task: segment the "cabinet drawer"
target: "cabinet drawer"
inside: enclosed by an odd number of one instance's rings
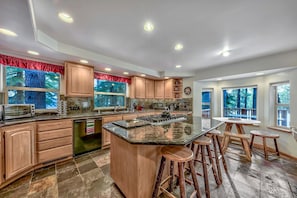
[[[49,131],[38,133],[37,134],[37,141],[42,141],[54,139],[68,136],[72,136],[72,128],[65,128],[67,129],[63,129],[57,130]]]
[[[73,155],[72,149],[72,145],[67,145],[65,146],[59,147],[42,151],[40,151],[37,153],[38,157],[38,163],[41,163],[54,160],[57,159]]]
[[[64,137],[56,139],[50,140],[39,142],[37,142],[37,151],[41,151],[44,150],[58,147],[67,145],[72,144],[72,136],[66,136],[68,137]]]
[[[51,121],[37,122],[37,131],[39,132],[53,130],[64,128],[71,128],[72,126],[72,120],[68,119],[66,120],[59,120]]]
[[[106,123],[114,121],[122,120],[122,115],[117,115],[115,116],[111,116],[103,117],[102,120],[103,123]]]

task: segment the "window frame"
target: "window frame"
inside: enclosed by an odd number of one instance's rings
[[[52,92],[57,93],[57,108],[55,109],[35,109],[36,114],[37,113],[52,112],[57,113],[60,99],[61,80],[61,74],[57,73],[59,76],[59,87],[56,91],[56,89],[36,88],[24,87],[11,86],[7,86],[6,81],[6,66],[2,64],[0,64],[0,66],[3,70],[3,72],[1,75],[2,80],[3,84],[4,99],[4,103],[7,104],[8,104],[8,90],[28,91],[43,92]],[[22,68],[14,66],[6,65],[10,67],[14,67],[24,70],[27,68]],[[35,70],[47,73],[49,72],[47,71],[39,70]],[[32,70],[31,69],[27,69],[27,70]],[[55,73],[54,71],[53,73]]]
[[[240,118],[243,119],[251,119],[256,120],[258,119],[258,86],[256,85],[246,85],[244,86],[228,87],[223,87],[221,90],[221,99],[222,97],[221,104],[221,115],[225,116],[224,111],[224,90],[233,89],[239,89],[252,88],[256,88],[256,108],[251,108],[256,111],[255,113],[255,117],[254,119],[252,118],[253,116],[253,112],[249,118],[245,117],[247,118]]]
[[[278,96],[277,87],[283,85],[287,84],[291,87],[290,83],[289,81],[285,81],[283,82],[271,83],[270,86],[273,92],[273,112],[274,110],[273,115],[274,115],[273,120],[273,126],[276,128],[285,129],[289,129],[290,127],[290,120],[292,119],[289,119],[289,125],[287,126],[279,126],[278,123],[278,112],[277,114],[278,107],[288,107],[290,113],[290,100],[288,104],[280,103],[278,103]],[[291,89],[289,94],[291,95]]]
[[[124,104],[123,106],[119,106],[117,107],[120,108],[126,108],[127,100],[127,87],[128,89],[127,83],[123,82],[116,82],[119,83],[124,83],[126,87],[125,93],[106,92],[99,92],[95,91],[95,82],[94,85],[93,89],[94,91],[94,98],[93,96],[94,102],[94,110],[109,110],[113,109],[118,106],[116,106],[104,107],[96,107],[95,104],[95,96],[101,94],[101,95],[118,96],[123,96],[124,98]],[[112,81],[106,80],[105,81],[111,82],[115,82],[117,81]],[[102,79],[98,79],[94,78],[94,82],[96,80],[100,80]]]
[[[202,115],[201,113],[202,117],[203,117],[203,105],[209,105],[210,109],[210,112],[209,117],[212,118],[213,112],[213,89],[205,88],[203,88],[201,92],[201,98],[202,96],[201,101],[201,111]],[[210,94],[210,102],[203,102],[203,95],[202,97],[203,92],[209,92]]]

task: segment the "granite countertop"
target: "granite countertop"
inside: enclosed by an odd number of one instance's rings
[[[196,117],[188,116],[187,120],[180,122],[176,122],[161,126],[146,125],[144,126],[132,128],[128,129],[120,127],[112,123],[108,123],[103,125],[103,129],[104,128],[113,134],[119,137],[132,144],[144,144],[159,145],[157,144],[164,145],[184,145],[190,143],[195,139],[213,129],[218,127],[225,123],[215,120],[210,120],[210,124],[206,119],[202,119],[201,117]]]
[[[30,118],[13,119],[0,122],[0,127],[12,125],[17,124],[32,122],[37,121],[55,120],[58,119],[74,119],[72,120],[81,119],[96,118],[104,116],[122,114],[131,114],[138,113],[157,112],[154,110],[145,110],[141,111],[118,111],[114,112],[112,111],[100,112],[102,113],[94,112],[83,113],[77,114],[59,115],[43,115],[37,116]]]

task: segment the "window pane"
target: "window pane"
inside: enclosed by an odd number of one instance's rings
[[[289,107],[282,106],[278,106],[277,109],[277,126],[288,127],[290,126],[290,116]]]
[[[290,85],[288,84],[284,84],[282,85],[278,85],[277,88],[277,103],[280,104],[289,104],[290,102]]]
[[[208,91],[204,91],[206,92],[202,92],[202,103],[210,103],[211,101],[211,93]]]
[[[256,119],[256,110],[257,104],[256,106],[257,92],[257,88],[236,88],[232,89],[227,89],[223,90],[223,105],[224,107],[223,112],[223,116],[226,117],[244,118],[247,119]]]
[[[94,81],[94,91],[97,92],[117,93],[121,93],[125,94],[126,92],[126,83],[117,82],[113,82],[104,80],[100,80],[96,79]]]
[[[95,97],[94,102],[95,108],[98,107],[108,107],[121,106],[125,106],[125,96],[112,95],[96,94]]]
[[[42,92],[32,91],[14,90],[8,90],[8,103],[11,104],[35,104],[35,108],[38,109],[57,109],[58,95],[58,93],[54,92]]]
[[[60,78],[59,74],[54,73],[35,70],[31,70],[13,67],[6,67],[6,82],[7,86],[23,87],[40,88],[52,89],[59,90],[59,86]]]

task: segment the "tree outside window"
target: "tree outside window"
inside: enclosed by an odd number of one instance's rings
[[[272,87],[274,91],[275,95],[275,110],[274,108],[275,114],[275,125],[278,127],[284,127],[289,128],[290,126],[290,84],[288,83],[282,83],[280,84],[273,84]]]
[[[26,69],[14,67],[6,66],[5,70],[6,87],[8,99],[7,97],[8,104],[35,104],[35,109],[57,109],[59,97],[60,79],[60,74],[51,72],[47,72],[43,71]]]
[[[251,119],[256,120],[257,116],[256,110],[257,108],[257,88],[255,87],[247,87],[245,88],[233,88],[223,89],[223,116],[226,117],[238,118]]]

